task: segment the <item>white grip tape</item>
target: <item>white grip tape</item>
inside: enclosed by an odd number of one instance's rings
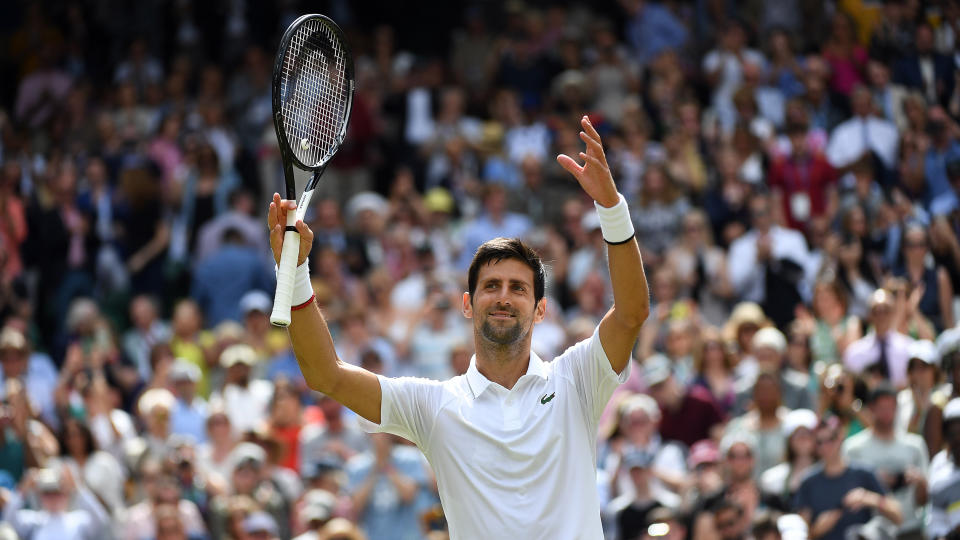
[[[600,222],[601,229],[603,237],[606,241],[614,244],[623,242],[631,238],[635,232],[628,206],[622,194],[619,194],[619,202],[615,205],[611,207],[605,207],[595,202],[596,209]]]
[[[281,257],[277,272],[277,286],[275,295],[273,311],[270,318],[271,324],[284,327],[289,325],[291,320],[291,307],[294,283],[296,263],[299,255],[300,239],[299,232],[287,230],[284,235]],[[297,220],[296,212],[287,212],[287,227],[293,227]]]

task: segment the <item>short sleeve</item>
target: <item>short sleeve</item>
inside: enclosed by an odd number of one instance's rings
[[[630,372],[632,361],[629,362],[619,375],[614,371],[602,346],[597,327],[591,337],[572,346],[556,359],[554,368],[556,372],[572,380],[589,418],[595,427],[607,403],[618,385],[626,381]]]
[[[442,383],[426,379],[409,377],[391,378],[380,375],[378,377],[381,387],[381,421],[379,425],[361,419],[360,425],[365,431],[390,433],[408,439],[423,450],[432,430],[440,404],[443,388]]]

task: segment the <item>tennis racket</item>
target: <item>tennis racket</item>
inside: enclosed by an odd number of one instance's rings
[[[282,36],[273,71],[272,92],[273,119],[281,153],[287,200],[296,200],[297,189],[294,167],[311,172],[294,212],[288,212],[281,255],[277,275],[277,285],[271,321],[276,326],[290,325],[293,287],[301,237],[293,225],[303,218],[317,184],[326,166],[343,143],[352,106],[354,87],[353,60],[342,31],[332,19],[318,14],[303,15],[292,23]]]

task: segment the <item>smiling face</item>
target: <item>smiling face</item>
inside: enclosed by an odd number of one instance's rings
[[[533,270],[524,262],[514,259],[502,259],[498,261],[492,261],[480,267],[477,278],[476,288],[472,296],[468,293],[464,293],[462,307],[464,315],[474,320],[474,332],[484,340],[499,345],[510,345],[529,338],[533,324],[543,321],[546,303],[544,299],[535,300]]]

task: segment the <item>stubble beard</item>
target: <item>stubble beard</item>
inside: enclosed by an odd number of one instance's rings
[[[526,334],[523,327],[522,321],[514,314],[515,319],[514,324],[508,326],[496,325],[492,324],[489,318],[484,319],[480,328],[480,332],[484,339],[497,345],[505,346],[515,344],[524,338]]]

